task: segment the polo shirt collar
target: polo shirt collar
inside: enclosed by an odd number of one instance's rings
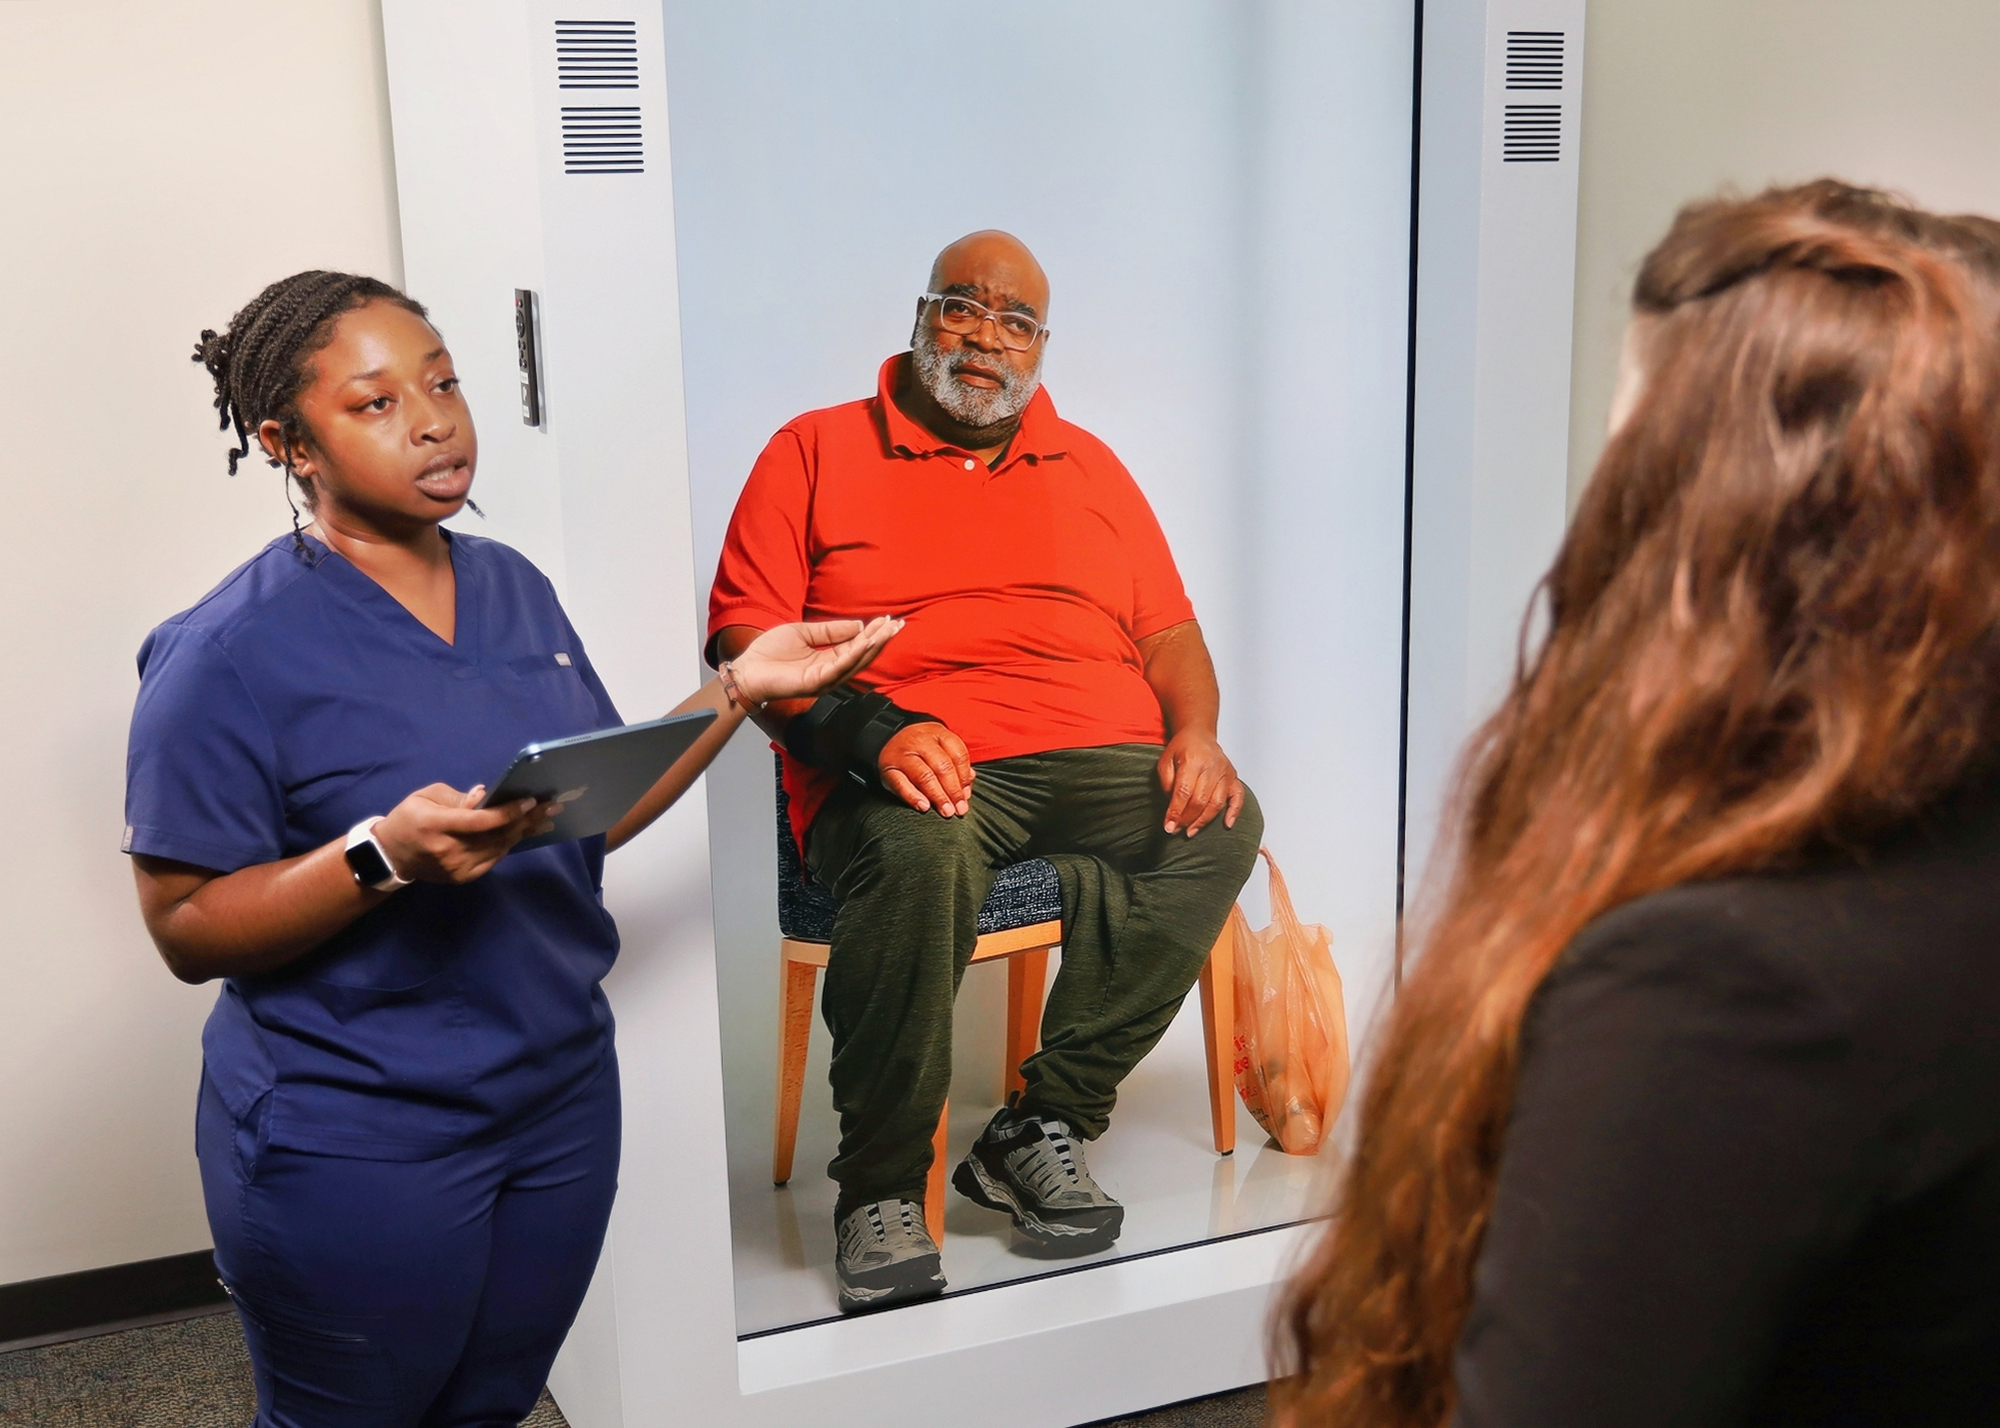
[[[944,441],[905,414],[892,398],[910,354],[903,352],[888,358],[879,369],[876,405],[887,454],[916,457],[961,449]],[[1002,468],[1021,458],[1038,461],[1067,454],[1062,425],[1045,386],[1039,386],[1023,411],[1021,424],[1001,464]]]

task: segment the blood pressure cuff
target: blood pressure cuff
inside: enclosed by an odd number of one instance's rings
[[[783,736],[787,752],[800,761],[871,787],[879,786],[879,760],[882,749],[897,732],[912,724],[942,722],[934,715],[902,708],[882,694],[841,686],[817,699],[810,708],[790,721]]]

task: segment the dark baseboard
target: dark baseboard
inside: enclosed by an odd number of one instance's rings
[[[23,1341],[50,1342],[140,1320],[156,1322],[212,1310],[229,1304],[207,1250],[0,1286],[0,1346],[23,1347]]]

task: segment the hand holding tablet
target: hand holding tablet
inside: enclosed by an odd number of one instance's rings
[[[712,710],[702,709],[643,723],[525,746],[492,787],[483,805],[490,808],[530,798],[562,805],[551,831],[522,839],[514,848],[519,851],[606,832],[649,791],[717,717]]]

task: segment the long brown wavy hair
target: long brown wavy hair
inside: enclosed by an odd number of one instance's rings
[[[1524,648],[1510,693],[1468,748],[1457,787],[1446,880],[1369,1072],[1356,1142],[1327,1231],[1282,1299],[1274,1331],[1273,1415],[1284,1424],[1439,1426],[1454,1410],[1452,1362],[1488,1217],[1515,1080],[1520,1028],[1535,991],[1581,928],[1614,905],[1669,886],[1849,854],[1970,777],[2000,743],[2000,325],[1996,325],[1994,230],[1925,214],[1870,191],[1828,182],[1687,207],[1643,265],[1635,290],[1646,376],[1633,411],[1609,441],[1542,590],[1546,632]]]

